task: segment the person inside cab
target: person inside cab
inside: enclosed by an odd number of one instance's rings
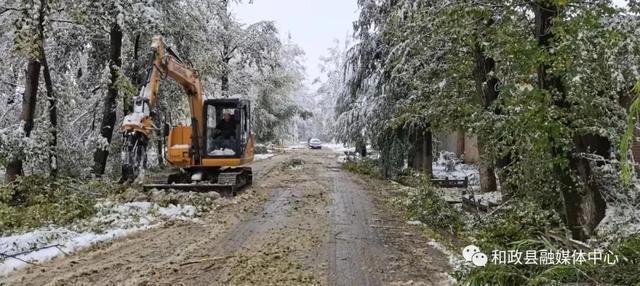
[[[223,115],[223,119],[217,124],[214,130],[214,139],[221,139],[225,140],[230,139],[234,139],[236,132],[236,123],[231,114],[226,111]]]

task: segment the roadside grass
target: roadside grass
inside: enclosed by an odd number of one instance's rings
[[[426,236],[434,239],[446,247],[451,253],[460,254],[461,260],[461,251],[466,245],[474,244],[486,253],[490,261],[485,267],[474,267],[469,263],[461,263],[453,274],[459,285],[559,285],[565,283],[586,283],[590,285],[629,285],[640,286],[640,272],[637,267],[640,263],[640,234],[623,239],[607,247],[604,253],[619,258],[615,264],[587,262],[575,265],[526,265],[496,264],[491,262],[492,250],[505,251],[519,251],[524,254],[527,250],[537,251],[578,250],[577,246],[566,242],[571,240],[557,241],[549,237],[565,237],[567,232],[558,213],[547,209],[527,197],[512,198],[510,203],[501,209],[481,218],[472,216],[448,204],[423,176],[417,175],[409,171],[399,175],[394,181],[399,183],[394,186],[387,180],[386,186],[382,186],[376,164],[365,161],[343,163],[343,168],[348,171],[368,177],[370,181],[375,181],[376,190],[392,193],[390,200],[392,205],[408,220],[420,221],[423,225],[422,229]]]

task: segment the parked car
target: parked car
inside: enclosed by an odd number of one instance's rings
[[[309,148],[314,149],[320,149],[322,148],[321,141],[318,139],[314,138],[314,139],[309,140],[309,144],[308,142]]]

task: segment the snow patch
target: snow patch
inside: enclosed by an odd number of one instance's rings
[[[330,149],[338,153],[342,154],[345,152],[355,152],[355,148],[353,147],[348,147],[343,144],[329,143],[325,143],[321,145],[325,148],[326,148]]]
[[[479,185],[480,181],[479,166],[468,164],[464,164],[461,160],[456,157],[455,153],[449,152],[441,152],[439,155],[437,160],[432,164],[433,172],[433,179],[449,179],[462,180],[467,177],[469,181],[469,185]]]
[[[428,244],[439,251],[443,253],[448,257],[448,261],[450,266],[455,269],[458,269],[466,262],[458,256],[454,254],[447,248],[440,243],[434,240],[430,240]]]
[[[13,271],[30,265],[26,261],[33,263],[40,263],[54,258],[61,255],[70,253],[89,246],[98,242],[111,240],[128,235],[132,233],[157,226],[164,220],[170,219],[189,220],[196,220],[197,211],[195,207],[187,205],[161,207],[154,203],[146,202],[136,202],[121,204],[117,204],[109,202],[102,202],[97,205],[99,210],[96,216],[79,222],[69,227],[62,227],[50,226],[26,233],[13,235],[0,238],[0,253],[16,257],[0,259],[0,276],[5,276]]]
[[[483,193],[477,192],[473,194],[473,196],[477,202],[483,205],[490,206],[499,205],[502,201],[502,193],[498,191],[493,191],[495,192],[489,192]],[[465,198],[471,199],[471,195],[469,194],[464,196],[467,197]]]
[[[434,240],[432,240],[427,243],[435,249],[441,252],[447,256],[449,265],[453,268],[452,269],[456,270],[460,269],[465,262],[465,261],[458,256],[452,253],[444,246],[440,243]],[[447,273],[448,278],[451,285],[455,285],[457,283],[456,279]]]
[[[609,205],[606,210],[604,219],[599,224],[596,230],[599,236],[603,238],[626,237],[640,233],[640,209],[632,205]]]
[[[270,158],[274,156],[274,154],[255,154],[254,156],[254,160],[256,161],[263,160]]]
[[[289,150],[296,150],[308,148],[308,147],[305,142],[300,142],[300,143],[292,145],[289,145],[284,149]]]

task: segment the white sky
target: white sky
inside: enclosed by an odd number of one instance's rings
[[[628,0],[613,0],[613,3],[618,6],[626,6],[626,5],[628,2]]]
[[[292,36],[292,41],[300,46],[306,53],[305,62],[308,84],[320,75],[319,58],[326,54],[327,49],[334,46],[334,40],[337,39],[343,42],[347,35],[351,35],[353,21],[358,17],[356,0],[254,0],[254,4],[248,4],[249,0],[244,0],[242,4],[237,5],[232,9],[238,20],[243,23],[253,23],[263,20],[274,21],[283,39],[286,40],[288,34]],[[612,0],[617,6],[625,6],[628,0]]]
[[[334,46],[334,38],[344,42],[345,37],[352,34],[353,21],[357,18],[357,0],[255,0],[252,5],[246,0],[232,9],[240,23],[252,23],[263,20],[275,21],[277,27],[283,39],[286,40],[289,33],[292,37],[292,41],[300,46],[306,52],[305,63],[308,84],[320,76],[319,61],[320,57],[327,54],[327,49]]]

